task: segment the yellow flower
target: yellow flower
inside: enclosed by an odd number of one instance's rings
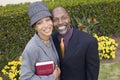
[[[112,58],[114,59],[115,58],[115,54],[112,54]]]
[[[0,76],[0,80],[3,80],[2,76],[1,78]]]
[[[3,68],[1,72],[5,75],[6,74],[6,70],[4,69]]]
[[[82,29],[81,28],[83,27],[83,24],[82,23],[78,23],[78,28]]]
[[[117,48],[118,45],[115,41],[115,40],[106,36],[99,36],[96,34],[94,34],[94,36],[98,41],[98,47],[100,59],[104,59],[102,58],[109,59],[114,59],[115,57],[115,52]]]
[[[19,59],[19,61],[22,61],[22,56],[20,56]]]
[[[22,63],[21,64],[22,57],[20,56],[18,61],[16,60],[10,62],[9,61],[7,65],[5,65],[5,66],[2,70],[1,72],[5,75],[8,76],[9,80],[20,80],[20,67]]]

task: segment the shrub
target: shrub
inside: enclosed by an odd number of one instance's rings
[[[69,8],[68,8],[70,12],[71,17],[73,15],[74,15],[80,19],[84,18],[83,17],[83,13],[85,17],[88,18],[95,18],[99,21],[99,25],[96,25],[98,26],[94,28],[95,30],[94,29],[95,33],[99,34],[97,35],[101,35],[110,36],[112,34],[116,36],[120,36],[120,25],[119,27],[120,23],[120,20],[119,15],[120,17],[119,13],[120,15],[120,7],[119,9],[120,5],[120,0],[119,2],[113,1],[114,2],[105,1],[107,2],[102,2],[93,4],[89,3],[87,5],[83,5],[79,4],[75,6],[73,6]]]
[[[95,27],[98,27],[96,26],[99,22],[95,19],[97,18],[93,18],[89,17],[88,19],[83,13],[83,18],[79,19],[81,18],[75,17],[73,14],[73,18],[72,21],[75,21],[73,23],[76,27],[77,26],[78,29],[88,33],[91,34],[95,33]],[[76,25],[76,24],[77,24],[78,25]]]
[[[26,44],[33,34],[34,30],[29,26],[29,22],[27,12],[26,13],[27,9],[27,4],[25,5],[18,4],[20,5],[13,5],[11,6],[9,5],[5,7],[0,7],[0,63],[1,61],[0,66],[1,64],[0,69],[0,70],[2,69],[4,65],[6,65],[8,61],[12,61],[13,60],[22,53],[23,50]]]

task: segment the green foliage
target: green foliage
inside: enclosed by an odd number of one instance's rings
[[[2,12],[0,12],[1,16],[0,14],[0,60],[1,64],[0,69],[1,71],[1,69],[7,62],[8,61],[15,59],[17,55],[18,56],[21,52],[22,53],[23,50],[27,42],[31,37],[33,34],[33,30],[29,25],[28,14],[27,16],[26,10],[23,10],[27,8],[28,7],[24,6],[23,7],[20,5],[19,4],[16,8],[16,5],[10,6],[8,4],[8,6],[0,8]]]
[[[83,14],[84,14],[86,18],[96,18],[98,20],[99,24],[100,25],[96,25],[98,26],[94,28],[95,30],[93,31],[100,35],[104,35],[107,36],[111,35],[111,34],[116,36],[120,36],[120,14],[119,16],[120,12],[120,0],[114,0],[116,1],[112,0],[55,0],[51,2],[48,1],[50,0],[48,0],[46,1],[48,6],[50,10],[57,6],[62,6],[66,8],[70,14],[71,18],[73,22],[71,22],[75,24],[73,25],[76,25],[73,20],[73,16],[74,14],[76,18],[77,16],[80,20],[81,19],[83,18]]]
[[[73,14],[80,19],[84,18],[83,17],[83,13],[85,17],[88,18],[96,18],[99,23],[99,26],[98,24],[96,28],[95,26],[95,30],[97,30],[94,32],[100,35],[104,35],[108,36],[112,34],[118,36],[120,36],[120,25],[119,27],[120,23],[119,17],[120,11],[120,7],[119,9],[120,5],[120,2],[108,2],[104,3],[90,4],[82,6],[81,5],[75,6],[70,9],[72,9],[75,11],[71,12],[71,17]]]
[[[79,19],[81,18],[76,17],[73,15],[72,21],[75,26],[77,26],[78,29],[88,33],[92,35],[94,32],[95,34],[95,29],[96,31],[95,26],[96,28],[98,23],[100,23],[95,19],[97,18],[86,18],[83,13],[83,18]]]

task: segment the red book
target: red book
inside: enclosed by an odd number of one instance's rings
[[[54,70],[54,62],[52,61],[46,61],[44,62],[37,62],[35,67],[36,71],[37,76],[38,75],[45,76],[52,74]]]

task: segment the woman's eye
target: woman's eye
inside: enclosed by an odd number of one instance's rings
[[[37,25],[39,25],[43,22],[37,22]]]
[[[47,19],[47,21],[51,21],[51,19]]]

